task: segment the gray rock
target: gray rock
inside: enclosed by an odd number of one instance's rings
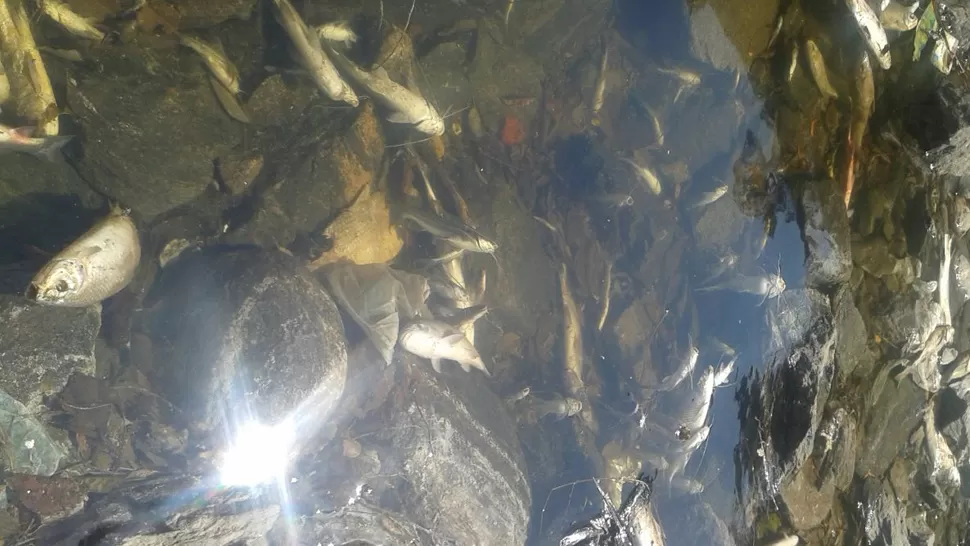
[[[398,385],[397,392],[391,393],[387,419],[377,433],[378,442],[389,447],[382,455],[382,474],[401,477],[398,486],[419,493],[419,497],[404,504],[408,519],[430,527],[433,523],[439,542],[453,541],[457,544],[523,544],[526,538],[531,502],[525,464],[515,432],[516,426],[501,400],[488,388],[483,388],[481,375],[459,372],[437,374],[426,364],[407,354],[410,382]]]
[[[881,301],[869,302],[873,307],[862,312],[870,316],[869,328],[872,333],[877,334],[895,346],[902,347],[908,345],[918,347],[943,320],[943,312],[940,303],[911,287],[903,292]]]
[[[958,185],[964,194],[970,193],[970,127],[962,127],[949,137],[949,142],[929,152],[928,159],[934,171],[956,177]],[[967,106],[970,107],[970,101]]]
[[[44,408],[43,399],[62,390],[73,373],[82,373],[92,375],[95,371],[95,342],[101,323],[100,305],[83,308],[46,307],[31,303],[21,297],[0,295],[0,323],[4,324],[0,332],[0,388],[4,392],[0,402],[8,415],[19,416],[3,426],[4,447],[14,472],[31,473],[50,476],[66,453],[44,430],[42,423],[35,418]]]
[[[790,516],[792,524],[796,530],[801,531],[812,529],[822,523],[831,510],[832,502],[835,492],[833,485],[830,481],[825,483],[821,488],[817,488],[810,474],[810,465],[804,465],[791,480],[782,485],[781,492],[781,497]]]
[[[765,444],[757,447],[762,453],[755,462],[763,467],[756,470],[760,476],[771,476],[776,483],[764,483],[759,485],[765,493],[771,494],[773,489],[793,477],[813,451],[816,433],[823,416],[823,410],[828,400],[834,374],[837,333],[827,299],[819,292],[809,289],[787,291],[778,298],[776,310],[768,314],[771,334],[764,351],[764,358],[769,364],[762,379],[751,382],[749,396],[758,400],[752,403],[748,418],[750,425],[760,432]]]
[[[847,377],[856,372],[862,377],[868,377],[875,363],[875,356],[868,346],[869,335],[864,321],[853,300],[853,292],[845,287],[837,293],[833,300],[833,309],[836,327],[839,333],[836,345],[836,355],[837,367],[840,377]]]
[[[153,345],[154,383],[162,395],[184,411],[202,431],[215,430],[244,406],[252,417],[266,423],[278,422],[299,405],[306,416],[326,421],[344,390],[347,358],[342,322],[335,304],[313,277],[293,259],[277,251],[266,251],[251,247],[214,247],[184,253],[166,267],[149,297],[151,312],[146,324]],[[302,435],[309,441],[314,430]]]
[[[848,281],[852,267],[849,228],[844,205],[836,188],[836,183],[830,179],[803,185],[800,202],[800,221],[806,254],[806,285],[817,289],[828,290]]]
[[[858,441],[858,427],[856,418],[847,410],[840,408],[827,415],[816,438],[815,449],[813,456],[816,462],[817,472],[816,487],[820,490],[828,488],[834,488],[842,491],[847,490],[852,478],[856,461]]]
[[[890,366],[886,365],[876,380],[867,403],[867,413],[862,430],[861,448],[855,472],[860,475],[881,475],[888,469],[899,452],[908,442],[908,438],[920,421],[925,402],[925,393],[911,381],[903,381],[898,384],[887,378]]]
[[[248,19],[254,11],[256,0],[221,0],[202,2],[194,2],[190,0],[175,0],[171,3],[177,9],[179,14],[178,25],[180,29],[190,29],[211,27],[230,19]]]
[[[692,10],[690,16],[691,52],[696,58],[709,63],[719,70],[732,71],[746,71],[746,64],[732,42],[727,36],[715,8],[708,3]]]
[[[150,42],[106,49],[98,57],[100,69],[78,74],[67,90],[67,104],[84,128],[84,155],[77,163],[78,172],[101,193],[124,204],[145,217],[150,218],[196,199],[213,181],[213,161],[233,148],[241,137],[241,127],[223,112],[212,92],[207,75],[202,66],[184,62],[182,48],[151,47]]]
[[[861,533],[864,544],[883,544],[887,546],[906,546],[910,544],[905,519],[905,507],[896,501],[895,496],[888,484],[874,477],[869,477],[860,486],[860,500],[856,506],[860,513],[855,515],[862,524]]]

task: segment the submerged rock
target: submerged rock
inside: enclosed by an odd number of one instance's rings
[[[815,289],[828,290],[848,281],[852,267],[849,227],[845,212],[845,207],[832,179],[805,184],[799,202],[799,222],[802,232],[802,239],[805,245],[806,285]]]
[[[872,476],[859,483],[859,488],[856,519],[861,525],[859,540],[866,544],[883,544],[887,546],[901,545],[910,545],[907,526],[905,522],[906,514],[905,506],[898,502],[892,490],[887,483]]]
[[[343,327],[336,305],[315,279],[292,258],[281,253],[250,247],[215,247],[184,253],[166,267],[149,297],[150,316],[145,321],[153,344],[154,382],[161,394],[191,417],[201,431],[215,431],[234,420],[253,418],[266,423],[279,422],[299,405],[322,421],[329,416],[344,390],[347,361]],[[304,440],[309,440],[313,431],[306,432]]]
[[[100,305],[78,308],[49,307],[33,304],[21,297],[0,295],[0,376],[0,409],[8,417],[0,428],[0,436],[9,470],[20,473],[51,476],[68,451],[45,430],[44,424],[39,418],[45,408],[43,399],[61,391],[73,373],[93,375],[95,371],[95,341],[101,325]]]

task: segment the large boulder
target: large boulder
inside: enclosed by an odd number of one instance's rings
[[[252,247],[214,247],[184,253],[165,269],[149,297],[150,314],[145,325],[152,340],[151,372],[156,388],[193,420],[199,431],[216,430],[233,419],[255,418],[262,422],[279,422],[299,406],[312,413],[316,421],[325,421],[342,395],[346,379],[347,357],[343,327],[337,307],[316,280],[294,259],[278,251],[268,251]]]

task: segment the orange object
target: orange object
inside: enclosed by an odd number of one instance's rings
[[[502,142],[507,145],[512,145],[521,143],[525,138],[525,133],[519,121],[515,116],[508,114],[505,118],[502,130]]]
[[[853,191],[854,183],[855,155],[855,148],[852,143],[851,130],[850,130],[848,138],[848,145],[845,171],[844,196],[844,203],[847,211],[848,210]]]

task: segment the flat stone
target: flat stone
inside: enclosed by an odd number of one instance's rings
[[[817,289],[829,291],[841,284],[847,282],[851,274],[852,262],[849,228],[844,205],[841,200],[834,181],[828,179],[804,184],[800,201],[802,237],[805,244],[806,258],[806,285]]]

